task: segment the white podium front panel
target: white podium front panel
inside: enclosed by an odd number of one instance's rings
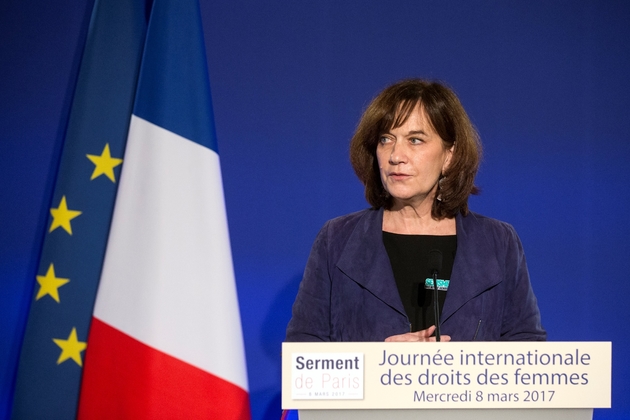
[[[611,342],[449,342],[445,343],[283,343],[283,359],[282,404],[284,409],[316,410],[321,409],[363,410],[368,409],[508,409],[601,408],[610,407],[611,369]]]
[[[391,410],[384,410],[374,409],[372,410],[299,410],[299,420],[416,420],[420,419],[441,420],[567,420],[591,420],[593,409],[588,409],[471,409],[465,410],[461,409],[443,410],[428,409],[423,411],[409,409]]]

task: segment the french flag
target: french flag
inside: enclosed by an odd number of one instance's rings
[[[204,43],[198,0],[153,0],[120,180],[86,351],[80,394],[78,417],[84,419],[115,418],[154,419],[167,418],[250,419],[248,389],[239,311],[232,262],[218,151],[215,137]]]

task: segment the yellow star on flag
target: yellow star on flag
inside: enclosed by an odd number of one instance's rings
[[[57,228],[57,227],[61,227],[65,230],[72,236],[72,231],[70,221],[75,218],[82,214],[82,212],[68,209],[65,196],[63,196],[60,203],[58,208],[51,208],[50,212],[53,217],[53,220],[50,227],[49,232],[51,232]]]
[[[96,164],[90,180],[92,180],[103,174],[107,176],[111,181],[115,183],[114,168],[119,165],[124,161],[118,158],[112,158],[110,152],[109,144],[107,143],[104,148],[100,156],[87,154],[87,158],[93,163]]]
[[[60,303],[58,288],[64,285],[71,280],[64,278],[57,278],[54,269],[54,265],[51,263],[49,267],[45,276],[37,275],[36,278],[40,286],[40,288],[37,294],[36,299],[37,300],[46,295],[50,295],[57,303]]]
[[[87,346],[86,342],[78,341],[76,329],[74,326],[67,340],[59,339],[53,339],[56,345],[60,347],[62,351],[57,361],[58,365],[67,360],[70,359],[74,360],[78,365],[82,367],[81,352],[85,350]]]

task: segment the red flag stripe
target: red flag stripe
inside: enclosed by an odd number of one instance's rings
[[[245,420],[249,419],[249,405],[247,392],[235,385],[178,359],[165,354],[142,343],[93,317],[88,344],[91,352],[86,356],[79,410],[79,419],[110,419],[114,418],[153,419],[171,419],[175,418],[190,419],[224,419]]]

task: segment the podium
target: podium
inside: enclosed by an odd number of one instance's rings
[[[592,419],[593,408],[609,408],[611,391],[611,342],[449,342],[445,343],[283,343],[282,358],[282,409],[299,410],[300,420],[361,419],[407,420],[420,418],[490,420],[494,419],[579,420]]]

